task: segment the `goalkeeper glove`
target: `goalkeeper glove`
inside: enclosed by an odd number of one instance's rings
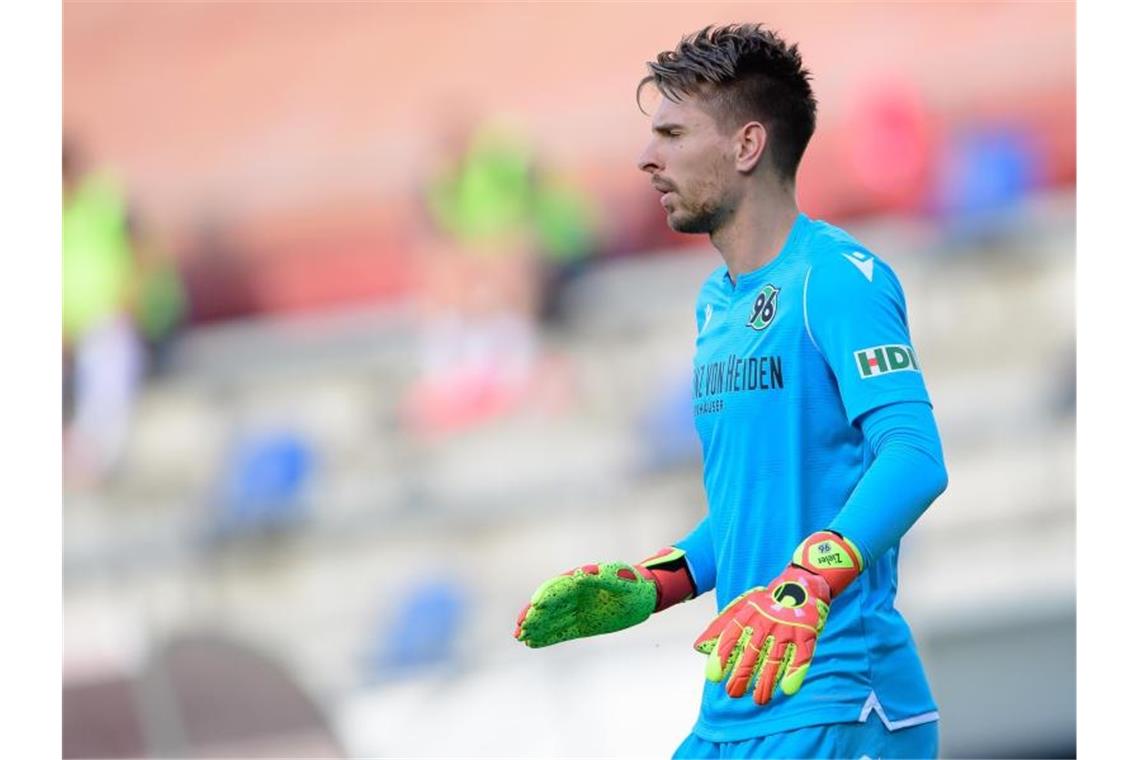
[[[800,689],[814,653],[817,638],[826,621],[831,600],[852,582],[863,569],[862,557],[853,543],[834,532],[819,531],[806,538],[796,550],[791,563],[769,585],[754,588],[739,596],[721,612],[694,644],[696,650],[709,655],[705,675],[712,682],[721,682],[727,674],[726,692],[736,699],[752,689],[754,701],[759,705],[767,704],[772,698],[778,682],[785,695],[791,696]]]
[[[613,632],[641,623],[653,613],[693,597],[696,588],[681,549],[669,547],[636,565],[617,562],[585,565],[568,571],[541,584],[517,618],[514,637],[533,649],[573,639]]]

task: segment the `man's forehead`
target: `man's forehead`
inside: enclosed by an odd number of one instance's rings
[[[693,97],[684,97],[679,101],[675,101],[661,95],[657,108],[652,116],[652,125],[654,129],[669,125],[682,125],[691,126],[712,120],[710,115],[696,103]]]

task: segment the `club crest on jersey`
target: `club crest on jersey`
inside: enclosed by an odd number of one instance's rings
[[[763,286],[755,301],[753,312],[747,324],[758,332],[768,327],[775,318],[777,305],[777,298],[780,290],[770,283]]]
[[[914,351],[910,346],[898,344],[890,344],[859,350],[853,353],[861,380],[884,374],[901,371],[920,371]]]

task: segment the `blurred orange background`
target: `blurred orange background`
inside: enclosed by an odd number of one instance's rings
[[[630,168],[647,134],[647,121],[634,105],[633,92],[646,60],[674,45],[681,34],[709,23],[757,17],[796,40],[815,78],[820,124],[800,171],[800,204],[810,214],[835,220],[920,203],[922,180],[948,131],[969,120],[1012,121],[1030,126],[1038,143],[1046,183],[1072,184],[1075,178],[1075,6],[1063,3],[927,4],[858,3],[753,5],[736,3],[596,4],[332,3],[64,3],[64,127],[122,175],[175,250],[202,214],[221,216],[260,256],[256,309],[292,309],[405,295],[411,285],[406,224],[443,121],[459,114],[504,114],[523,129],[550,162],[569,171],[616,213],[605,221],[615,227],[656,210],[647,181]],[[869,193],[863,152],[875,150],[865,124],[870,117],[920,143],[923,156],[897,186]],[[675,243],[700,245],[701,240],[679,236]]]

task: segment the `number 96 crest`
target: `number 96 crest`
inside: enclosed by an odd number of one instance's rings
[[[750,327],[758,331],[767,328],[771,323],[776,315],[777,299],[780,289],[769,283],[763,286],[755,302],[753,311],[748,323]]]

